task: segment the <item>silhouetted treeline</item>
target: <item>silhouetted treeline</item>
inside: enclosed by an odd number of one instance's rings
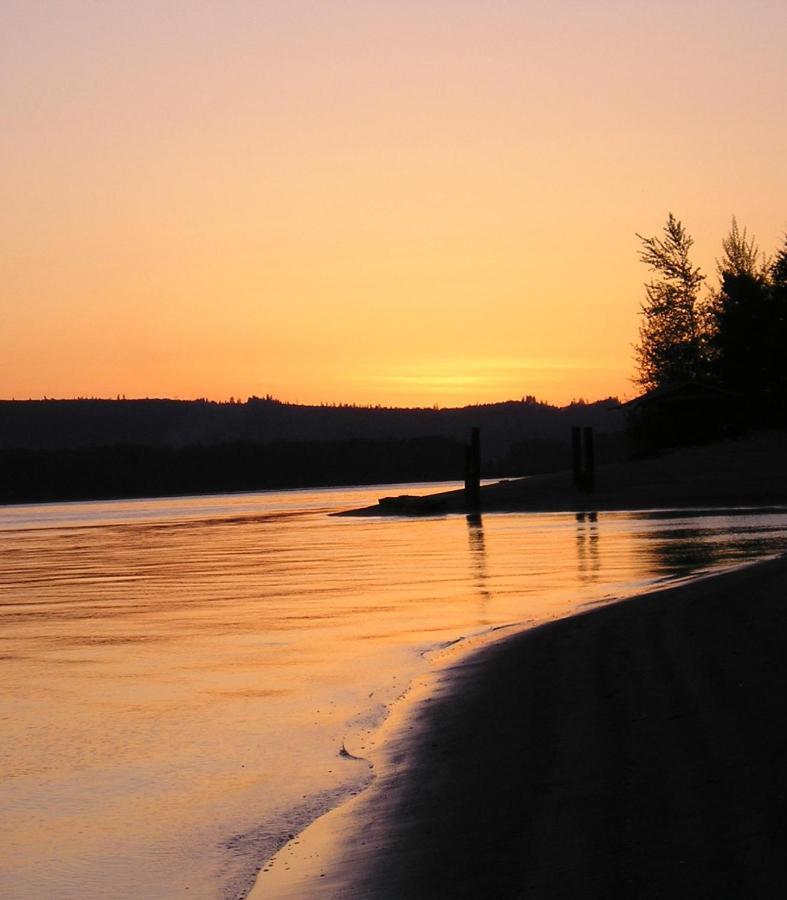
[[[462,478],[463,445],[453,439],[437,437],[397,441],[281,442],[266,444],[243,442],[211,446],[163,447],[121,446],[50,450],[0,450],[0,501],[5,503],[217,493],[259,489],[455,479]]]
[[[505,457],[515,442],[533,439],[565,439],[572,425],[594,425],[597,431],[622,431],[622,413],[612,408],[616,401],[580,402],[561,408],[538,402],[531,397],[518,401],[450,409],[409,409],[338,406],[304,406],[279,402],[271,398],[251,398],[245,402],[218,403],[206,401],[146,400],[74,400],[0,401],[0,449],[69,449],[123,445],[176,448],[200,445],[207,446],[240,442],[269,443],[284,441],[396,441],[428,437],[443,437],[465,441],[472,425],[482,428],[483,452],[485,459]]]
[[[464,475],[464,443],[451,438],[430,437],[405,440],[317,442],[278,442],[267,444],[240,442],[211,446],[190,446],[178,448],[125,445],[54,450],[0,450],[0,503],[13,503],[218,493],[267,489],[426,481],[461,480]],[[537,440],[514,443],[510,453],[502,458],[486,458],[482,465],[483,478],[536,474],[570,467],[570,442]],[[621,434],[599,436],[599,461],[612,462],[625,456],[625,442]]]
[[[709,305],[708,362],[709,375],[723,388],[738,395],[747,421],[759,425],[787,423],[787,243],[771,258],[762,257],[753,238],[748,240],[745,227],[741,233],[734,218],[731,230],[723,242],[723,256],[718,265],[719,287],[712,295]]]
[[[701,292],[706,277],[690,258],[693,241],[682,224],[670,213],[661,236],[642,238],[640,257],[654,276],[646,283],[639,343],[637,347],[638,380],[653,396],[653,401],[639,406],[630,424],[635,432],[654,438],[669,436],[671,441],[710,439],[752,427],[784,426],[787,422],[787,238],[770,258],[761,253],[754,239],[732,219],[730,231],[722,241],[722,256],[717,262],[718,283],[703,296]]]

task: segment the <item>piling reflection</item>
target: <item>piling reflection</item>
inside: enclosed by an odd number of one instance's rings
[[[575,517],[577,525],[576,533],[577,568],[580,582],[587,584],[595,583],[599,580],[601,561],[599,551],[599,537],[598,514],[594,511],[591,512],[578,512]]]
[[[492,595],[488,587],[489,579],[485,537],[482,517],[480,513],[470,513],[466,518],[468,529],[469,552],[473,575],[473,579],[481,602],[479,612],[479,624],[484,625],[489,624],[488,611],[487,607]]]

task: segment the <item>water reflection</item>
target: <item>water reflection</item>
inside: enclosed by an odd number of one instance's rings
[[[481,602],[479,612],[479,625],[484,626],[489,624],[488,612],[487,607],[492,595],[488,587],[489,576],[488,576],[486,548],[482,516],[478,512],[467,515],[469,549],[473,578]]]
[[[677,577],[783,551],[785,546],[783,516],[776,517],[749,510],[729,510],[699,518],[695,513],[674,511],[668,514],[663,511],[640,514],[641,520],[650,526],[634,531],[633,537],[644,559],[649,559],[655,573]]]
[[[594,583],[599,580],[601,561],[599,553],[599,539],[598,514],[594,512],[581,512],[576,514],[576,537],[577,565],[580,582],[587,584]]]
[[[787,510],[749,511],[574,514],[454,516],[406,520],[336,519],[319,510],[368,505],[386,490],[359,489],[0,509],[0,780],[3,784],[0,834],[13,835],[13,844],[0,838],[0,897],[150,896],[155,898],[241,896],[268,849],[298,829],[339,792],[355,789],[368,774],[366,765],[337,754],[362,723],[372,723],[429,663],[427,651],[500,625],[542,622],[697,569],[787,549]]]

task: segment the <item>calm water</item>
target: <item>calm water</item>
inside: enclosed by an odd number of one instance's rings
[[[440,647],[504,624],[538,622],[647,585],[787,549],[787,511],[737,511],[709,516],[681,513],[600,513],[596,516],[496,514],[474,523],[462,517],[411,520],[331,518],[325,513],[374,501],[385,489],[364,488],[0,508],[0,896],[7,898],[225,898],[243,896],[262,860],[319,813],[362,786],[371,775],[362,756],[365,736]],[[432,486],[398,487],[387,492],[427,492]]]

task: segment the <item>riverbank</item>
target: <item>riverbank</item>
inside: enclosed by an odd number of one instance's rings
[[[787,892],[787,728],[782,711],[787,684],[787,558],[782,557],[670,589],[658,591],[523,632],[488,647],[442,671],[436,689],[413,708],[408,727],[388,743],[384,773],[333,829],[331,850],[313,872],[314,880],[265,896],[335,897],[371,900],[496,897],[772,897]]]
[[[781,431],[763,433],[708,446],[686,448],[653,458],[597,467],[595,493],[580,492],[574,487],[570,471],[500,482],[481,488],[481,507],[484,512],[509,511],[538,512],[670,508],[708,508],[781,505],[787,503],[787,433]],[[438,515],[465,511],[464,493],[461,489],[417,498],[381,498],[377,505],[348,511],[342,515]]]

